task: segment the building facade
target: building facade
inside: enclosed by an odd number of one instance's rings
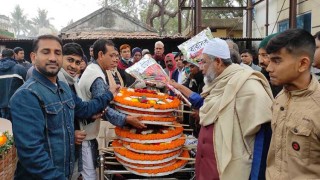
[[[257,38],[262,38],[266,36],[266,28],[268,28],[268,35],[273,33],[285,31],[285,30],[289,29],[289,0],[269,0],[269,5],[268,26],[266,26],[266,1],[268,0],[264,0],[257,4],[253,9],[252,33],[252,37]],[[308,31],[312,34],[314,34],[320,30],[320,0],[297,0],[297,28],[302,28]],[[244,17],[244,32],[243,36],[246,37],[246,20],[245,22],[246,17]],[[259,1],[257,0],[252,0],[254,3]]]

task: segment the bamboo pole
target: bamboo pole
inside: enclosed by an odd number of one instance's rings
[[[180,110],[177,109],[173,111],[177,112],[186,113],[190,113],[190,114],[195,112],[192,111]]]

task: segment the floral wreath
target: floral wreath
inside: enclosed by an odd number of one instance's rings
[[[125,146],[129,146],[131,148],[135,150],[142,151],[162,151],[176,149],[183,146],[185,142],[185,138],[183,137],[184,138],[179,138],[175,140],[169,142],[161,143],[146,144],[131,142],[127,142],[123,141],[123,143]]]
[[[130,129],[126,127],[123,128],[117,127],[115,129],[115,134],[120,137],[123,138],[125,138],[137,140],[152,140],[163,139],[167,139],[182,134],[183,130],[183,127],[168,127],[160,133],[150,134],[138,134],[136,133],[136,129]]]
[[[140,89],[122,88],[119,93],[115,96],[114,101],[120,104],[128,106],[146,109],[152,108],[162,110],[169,109],[173,109],[177,108],[180,104],[180,100],[176,97],[170,96],[167,94],[161,93],[157,93],[156,91],[144,89]]]
[[[177,155],[181,153],[181,150],[179,150],[172,152],[164,154],[144,154],[133,152],[123,147],[122,142],[118,140],[116,140],[112,142],[112,146],[115,147],[114,150],[114,152],[119,154],[131,160],[148,161],[157,161],[169,158],[173,156]],[[124,148],[121,148],[122,147]]]
[[[160,173],[171,172],[170,174],[179,169],[180,168],[184,167],[188,161],[186,160],[177,160],[175,163],[169,166],[165,166],[161,168],[155,169],[144,169],[130,168],[125,166],[125,168],[136,174],[140,175],[149,176],[160,174]],[[189,151],[185,150],[181,153],[180,157],[187,158],[189,158],[190,157],[188,152]]]

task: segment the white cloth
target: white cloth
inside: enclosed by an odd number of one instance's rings
[[[209,40],[209,41],[205,46],[202,53],[203,53],[217,57],[224,59],[229,59],[230,57],[230,51],[228,45],[225,40],[223,40],[219,38],[215,38],[211,40]]]
[[[78,83],[82,94],[83,95],[83,99],[87,101],[92,99],[92,95],[90,89],[94,81],[98,78],[102,78],[105,83],[107,84],[105,75],[99,65],[92,63],[89,65],[88,65],[86,69],[82,75]],[[100,127],[100,120],[95,120],[94,122],[82,128],[87,131],[87,136],[86,140],[90,140],[95,138],[98,136]],[[88,132],[94,132],[89,134],[88,133]]]
[[[82,144],[82,155],[83,167],[83,171],[81,171],[81,174],[84,180],[97,180],[97,173],[95,168],[94,167],[92,155],[92,151],[90,146],[90,142],[88,141],[84,141]]]
[[[184,80],[185,82],[186,76],[185,70],[183,67],[180,71],[180,69],[177,69],[178,73],[178,82],[179,84],[183,84]]]

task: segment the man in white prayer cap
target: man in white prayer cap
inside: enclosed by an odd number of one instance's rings
[[[199,134],[196,159],[196,180],[213,179],[232,180],[236,179],[241,180],[248,180],[253,166],[255,140],[263,125],[270,122],[272,117],[271,109],[273,97],[268,81],[261,73],[250,69],[246,69],[237,64],[232,63],[230,56],[230,52],[226,41],[218,38],[213,38],[204,48],[200,66],[205,77],[205,84],[201,96],[204,100],[199,112],[201,129]],[[266,161],[260,155],[259,166]],[[260,149],[268,151],[268,148],[263,149],[263,144]],[[253,173],[260,173],[260,169]]]

